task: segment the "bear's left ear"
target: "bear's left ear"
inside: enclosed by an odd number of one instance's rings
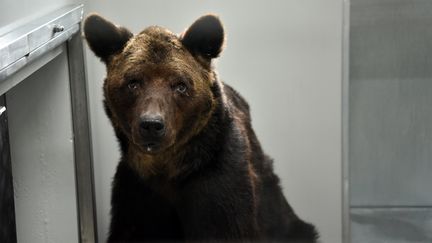
[[[223,25],[217,16],[213,15],[204,15],[194,22],[184,33],[181,38],[183,44],[193,55],[197,55],[209,60],[218,57],[223,48],[224,40],[225,37]]]

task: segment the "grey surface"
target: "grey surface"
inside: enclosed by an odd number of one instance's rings
[[[65,42],[69,39],[72,35],[77,33],[79,29],[79,24],[73,25],[45,43],[9,65],[0,70],[0,94],[5,92],[15,84],[11,85],[8,81],[8,78],[20,70],[27,65],[42,57],[45,54],[49,52]]]
[[[81,35],[76,34],[67,42],[68,52],[68,57],[72,110],[74,141],[76,184],[78,202],[78,210],[80,233],[80,243],[93,243],[97,242],[96,212],[95,205],[92,150],[88,101],[88,95],[83,48]]]
[[[0,32],[0,70],[17,61],[21,58],[53,39],[66,32],[81,21],[82,18],[83,6],[75,4],[63,7],[57,10],[21,25],[14,29],[2,34]],[[60,31],[53,31],[56,30],[60,30],[60,26],[64,30]]]
[[[349,89],[344,94],[349,96],[348,158],[350,183],[351,227],[351,243],[432,243],[432,166],[432,81],[432,28],[432,2],[423,0],[410,1],[404,0],[351,0],[350,25]]]
[[[395,208],[365,209],[357,208],[355,209],[351,209],[352,229],[352,243],[428,243],[432,242],[432,208]]]
[[[342,117],[341,116],[342,124],[341,130],[342,132],[341,140],[342,161],[341,165],[342,169],[342,209],[342,242],[349,243],[351,238],[350,225],[351,224],[350,217],[350,199],[349,166],[349,80],[349,57],[350,45],[349,41],[350,31],[350,0],[343,0],[343,15],[342,38],[342,80],[341,85],[342,95],[341,99]]]
[[[432,134],[432,20],[432,2],[424,0],[413,1],[399,0],[395,1],[383,0],[352,0],[351,5],[350,61],[350,80],[349,97],[350,119],[349,157],[351,192],[351,206],[413,206],[432,205]]]
[[[34,243],[51,242],[78,242],[78,227],[75,188],[71,106],[69,88],[68,70],[66,54],[65,50],[62,54],[9,91],[7,95],[12,166],[14,181],[17,232],[18,242],[30,242]]]
[[[21,109],[12,111],[14,116],[35,115],[27,120],[19,120],[12,128],[15,145],[12,151],[18,159],[18,178],[15,182],[16,197],[20,197],[17,202],[17,212],[19,242],[96,242],[93,197],[84,190],[92,190],[92,170],[84,171],[84,163],[91,168],[91,144],[86,104],[85,93],[86,80],[83,66],[84,64],[80,35],[70,39],[72,35],[78,32],[82,14],[82,5],[64,6],[78,1],[74,0],[6,0],[0,2],[0,94],[14,88],[6,94],[14,104],[14,109]],[[65,47],[58,46],[68,40],[69,63],[71,82],[71,92],[75,92],[72,102],[74,113],[74,139],[71,134],[71,105],[67,65],[62,56],[61,63],[55,61],[33,75],[34,72],[62,53],[66,54]],[[69,146],[74,140],[76,163],[81,165],[76,168],[76,179],[80,181],[75,188],[74,167],[68,168],[72,154]],[[79,200],[80,238],[77,234],[76,192],[80,195]],[[26,122],[31,122],[31,131],[25,134],[28,128],[19,129],[26,126]],[[32,105],[39,105],[46,102],[46,107],[33,108]],[[35,160],[40,163],[23,163],[24,160]],[[53,31],[57,26],[65,30],[59,32]],[[12,88],[23,80],[27,83]],[[63,116],[58,119],[54,123],[53,116]],[[63,93],[62,88],[66,88],[67,94]],[[29,114],[22,114],[30,109]]]
[[[15,91],[7,92],[13,87],[17,85],[22,81],[29,82],[27,77],[45,65],[64,50],[60,45],[67,43],[68,62],[70,82],[70,89],[72,100],[68,100],[68,96],[64,96],[62,100],[52,101],[59,104],[66,104],[70,101],[72,106],[62,112],[70,112],[72,107],[74,152],[75,158],[76,188],[80,235],[79,242],[97,242],[96,235],[96,219],[94,207],[93,179],[90,126],[88,116],[86,80],[84,58],[81,35],[77,34],[79,30],[79,24],[82,18],[83,6],[76,4],[63,7],[11,30],[0,37],[0,94],[6,93],[14,99]],[[75,188],[73,184],[63,189]],[[54,32],[54,28],[61,29],[61,32]],[[22,112],[13,110],[15,114]],[[23,165],[22,172],[27,168]],[[66,75],[63,79],[69,80]],[[36,125],[37,129],[44,130]],[[48,76],[44,78],[52,79]]]
[[[5,70],[14,72],[11,74],[7,74],[7,79],[0,81],[0,94],[4,94],[5,92],[9,90],[46,64],[60,54],[64,49],[62,46],[58,46],[48,51],[41,56],[39,56],[30,62],[26,62],[24,59],[22,63],[12,66],[14,66],[13,70],[7,69],[3,69]]]
[[[252,114],[252,123],[265,151],[275,159],[276,172],[281,178],[283,190],[290,203],[299,215],[317,226],[324,243],[341,243],[341,82],[342,0],[274,0],[270,1],[254,0],[224,0],[220,1],[204,0],[163,0],[131,0],[125,1],[108,0],[104,1],[87,1],[85,12],[97,12],[118,24],[129,27],[135,34],[145,27],[154,24],[167,27],[176,33],[180,33],[201,15],[208,13],[219,14],[226,28],[227,38],[226,48],[215,63],[220,77],[239,91],[249,102]],[[87,51],[92,125],[95,165],[95,176],[98,217],[99,240],[103,242],[106,238],[109,222],[110,194],[111,182],[119,157],[117,142],[102,105],[102,84],[105,74],[105,67],[91,51]]]
[[[7,32],[28,21],[42,16],[59,8],[69,4],[82,2],[83,1],[71,0],[2,0],[0,3],[0,36]]]

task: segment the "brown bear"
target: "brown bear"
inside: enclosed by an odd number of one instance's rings
[[[224,29],[218,17],[211,15],[206,15],[198,19],[180,36],[158,26],[150,26],[135,36],[127,28],[117,26],[96,14],[91,14],[84,22],[85,37],[92,51],[106,64],[107,74],[103,87],[106,112],[111,121],[120,144],[121,156],[113,182],[111,205],[111,221],[108,242],[153,242],[157,241],[194,242],[316,242],[318,234],[313,226],[301,220],[294,212],[282,194],[278,178],[273,171],[272,161],[263,151],[252,128],[248,103],[231,87],[219,80],[212,65],[212,59],[218,57],[224,45]]]

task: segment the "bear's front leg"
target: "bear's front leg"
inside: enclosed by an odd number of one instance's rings
[[[183,228],[186,241],[211,242],[219,241],[224,242],[247,242],[259,240],[260,235],[258,230],[256,212],[256,205],[252,183],[249,177],[243,173],[235,173],[231,170],[225,170],[223,171],[209,171],[189,180],[180,190],[178,209],[179,217]]]
[[[111,203],[112,204],[111,213],[110,233],[107,243],[151,242],[181,242],[183,239],[182,227],[179,221],[175,208],[170,201],[154,190],[135,172],[124,162],[120,162],[117,168],[117,171],[114,178]]]

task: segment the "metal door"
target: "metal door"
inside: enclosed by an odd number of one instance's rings
[[[347,157],[349,172],[349,208],[351,220],[351,242],[432,242],[432,27],[432,1],[423,0],[351,0],[349,10],[349,72],[346,92],[348,104],[346,125],[348,149]]]

